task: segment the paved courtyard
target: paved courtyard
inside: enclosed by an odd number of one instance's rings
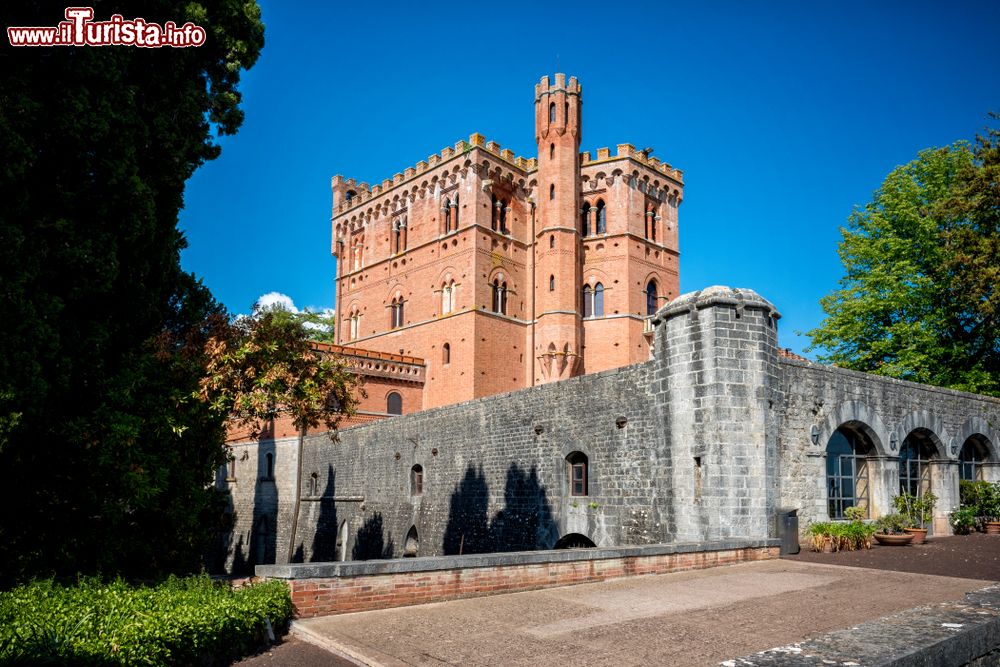
[[[714,665],[721,661],[792,642],[922,604],[960,599],[965,593],[987,585],[982,579],[966,579],[778,559],[699,571],[623,579],[615,581],[297,621],[298,632],[356,659],[360,664],[391,665]]]

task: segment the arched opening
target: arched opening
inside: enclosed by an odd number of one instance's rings
[[[444,230],[445,234],[451,232],[451,203],[449,199],[445,198],[442,204],[442,208],[441,208]]]
[[[554,144],[550,144],[550,160],[555,158],[554,157],[555,153],[555,149]]]
[[[498,276],[494,281],[492,285],[492,311],[499,314],[506,314],[507,296],[507,283]]]
[[[387,413],[391,415],[402,415],[402,408],[403,404],[401,395],[396,392],[390,392],[387,397]]]
[[[549,122],[554,123],[556,119],[556,106],[554,102],[549,104]]]
[[[647,316],[655,315],[657,309],[658,303],[657,284],[655,279],[651,279],[647,285],[645,290],[646,296],[646,306]]]
[[[442,309],[441,307],[442,314],[446,314],[451,313],[454,309],[455,304],[454,293],[455,293],[454,280],[445,284],[442,289]]]
[[[423,492],[423,469],[421,465],[417,464],[411,468],[410,479],[410,496],[421,496]]]
[[[584,238],[590,235],[590,218],[591,208],[590,204],[585,202],[581,209],[581,233]]]
[[[549,245],[550,249],[555,248],[555,240],[554,235],[550,235],[549,241]]]
[[[583,317],[586,318],[592,317],[593,313],[593,305],[592,290],[589,285],[584,285],[582,292],[582,303]]]
[[[604,288],[602,283],[598,282],[594,288],[594,304],[593,311],[594,317],[604,317]]]
[[[450,364],[451,356],[451,351],[449,343],[445,343],[442,347],[442,357],[443,365],[447,366]]]
[[[929,464],[936,455],[936,449],[932,440],[930,431],[921,428],[913,431],[907,435],[900,447],[899,460],[899,471],[900,493],[908,493],[914,496],[919,497],[931,490],[931,469]]]
[[[348,202],[352,201],[353,198],[357,196],[357,195],[356,191],[352,190],[347,190],[345,194],[345,201]]]
[[[960,480],[969,481],[984,481],[982,464],[989,459],[988,440],[978,433],[967,438],[960,451],[959,458],[959,474]]]
[[[459,203],[460,197],[457,193],[454,200],[450,207],[454,210],[452,217],[452,229],[457,231],[459,227]]]
[[[860,507],[870,514],[870,473],[869,458],[875,454],[875,448],[871,440],[859,426],[843,425],[835,431],[828,442],[826,450],[828,513],[831,519],[846,519],[845,510],[849,507]]]
[[[576,451],[571,453],[566,457],[567,475],[569,491],[571,496],[587,496],[589,491],[588,486],[588,479],[589,475],[588,464],[588,457],[582,452]]]
[[[551,183],[550,187],[549,196],[550,200],[554,200],[555,196],[555,185]]]
[[[554,292],[555,288],[555,279],[554,275],[550,275],[549,286],[549,290]]]
[[[419,548],[419,540],[418,533],[414,524],[407,533],[404,543],[403,553],[403,557],[414,557],[418,556]]]
[[[584,535],[577,533],[569,533],[558,540],[553,548],[556,549],[569,549],[592,548],[597,547],[591,539]]]
[[[596,234],[606,234],[606,207],[603,200],[598,200],[596,207],[597,212],[596,217]]]

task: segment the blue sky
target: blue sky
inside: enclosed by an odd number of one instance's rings
[[[972,138],[986,123],[988,110],[1000,110],[1000,2],[680,3],[302,3],[265,1],[261,2],[267,42],[258,64],[243,76],[245,123],[238,135],[221,139],[222,157],[200,168],[188,184],[181,222],[190,244],[181,259],[232,312],[247,312],[260,295],[274,291],[288,295],[298,307],[327,308],[333,306],[335,262],[330,254],[330,177],[336,172],[375,184],[476,131],[523,156],[534,156],[532,87],[541,75],[562,71],[579,78],[584,87],[584,151],[622,143],[654,147],[656,156],[685,171],[685,200],[680,209],[681,289],[685,292],[716,284],[753,288],[777,305],[782,315],[780,344],[801,352],[809,340],[800,334],[821,322],[820,297],[835,289],[842,272],[836,248],[851,208],[866,203],[891,168],[912,160],[920,149]]]

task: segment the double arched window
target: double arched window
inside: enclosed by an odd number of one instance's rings
[[[442,288],[441,315],[452,313],[455,309],[457,304],[457,286],[453,280],[447,280],[447,281]]]
[[[649,316],[653,315],[657,312],[658,303],[657,284],[655,279],[651,279],[647,285],[645,290],[646,298],[646,315]]]
[[[598,282],[592,287],[586,284],[583,289],[583,318],[604,317],[604,288],[602,283]]]
[[[458,229],[459,215],[459,195],[456,194],[454,202],[447,198],[443,200],[441,211],[442,215],[443,229],[443,233],[447,234]]]
[[[648,203],[646,213],[646,238],[651,241],[657,241],[657,223],[660,217],[656,212],[656,206],[652,203]]]
[[[492,202],[492,229],[506,235],[510,233],[507,227],[507,215],[510,210],[510,205],[509,201],[502,198],[498,198],[494,193],[491,198]]]
[[[393,222],[392,229],[392,240],[393,248],[392,253],[397,254],[406,251],[406,231],[407,227],[406,218],[404,217]]]
[[[498,275],[494,280],[492,284],[492,311],[499,314],[507,315],[507,284],[502,275]]]
[[[602,199],[599,199],[593,207],[585,201],[581,209],[581,233],[584,238],[596,233],[598,235],[606,233],[606,206]]]
[[[402,296],[398,296],[393,299],[390,305],[390,327],[393,329],[399,328],[403,326],[404,318],[404,302]]]
[[[349,331],[348,340],[356,340],[360,334],[360,318],[361,316],[357,306],[354,306],[351,310],[349,316]]]

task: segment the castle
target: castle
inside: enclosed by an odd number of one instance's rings
[[[639,362],[650,358],[651,316],[678,293],[678,208],[683,197],[683,173],[629,144],[618,145],[615,156],[606,148],[581,153],[582,88],[576,78],[557,74],[552,82],[546,76],[535,86],[534,103],[537,158],[524,159],[476,134],[374,186],[333,176],[333,253],[337,259],[336,302],[338,343],[355,348],[422,359],[427,367],[419,404],[404,399],[403,413],[520,389]],[[398,406],[385,402],[385,413],[399,413]]]
[[[325,433],[297,433],[278,423],[255,440],[235,434],[233,463],[218,471],[217,486],[230,494],[229,522],[221,533],[217,568],[237,570],[249,564],[315,562],[537,550],[578,546],[680,548],[705,554],[718,549],[773,549],[781,511],[795,508],[805,522],[843,519],[847,507],[859,506],[872,520],[892,511],[894,494],[933,492],[938,498],[931,527],[936,534],[949,533],[948,513],[959,504],[959,480],[1000,481],[1000,400],[792,359],[778,348],[778,309],[754,290],[713,287],[677,297],[677,206],[681,198],[681,173],[630,147],[579,154],[580,86],[560,75],[535,87],[538,160],[518,158],[476,135],[373,188],[334,177],[334,248],[338,261],[338,333],[342,346],[326,346],[366,378],[367,393],[355,422],[334,441]]]

